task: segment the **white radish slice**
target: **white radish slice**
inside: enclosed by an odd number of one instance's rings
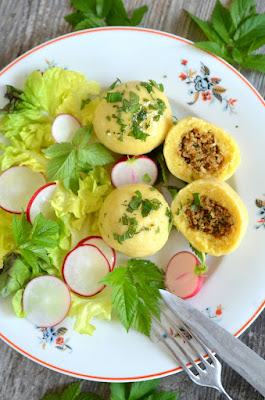
[[[105,243],[101,236],[91,236],[84,239],[78,243],[77,247],[84,244],[90,244],[96,246],[103,254],[107,259],[110,265],[111,270],[113,270],[116,262],[116,254],[115,250]]]
[[[51,130],[53,138],[57,143],[66,142],[71,142],[73,138],[75,133],[81,126],[81,124],[78,119],[76,119],[73,115],[64,113],[65,114],[60,114],[54,119]]]
[[[53,195],[54,191],[56,187],[56,183],[49,183],[38,190],[32,197],[29,202],[27,209],[27,218],[30,223],[33,224],[35,218],[39,213],[43,213],[42,214],[45,219],[52,220],[56,220],[56,215],[54,211],[51,206],[50,201]]]
[[[35,172],[30,168],[26,166],[15,166],[6,170],[1,174],[0,179],[0,207],[9,212],[19,214],[23,211],[26,211],[28,204],[30,200],[33,195],[38,189],[46,184],[46,180],[43,174],[38,172]]]
[[[69,290],[63,281],[54,276],[44,275],[33,279],[27,284],[23,293],[23,309],[26,314],[26,318],[35,325],[42,328],[51,327],[59,324],[66,316],[70,308],[71,298]]]
[[[88,244],[83,244],[72,250],[65,258],[62,271],[64,279],[70,290],[79,295],[85,297],[90,297],[96,295],[104,289],[105,286],[98,282],[110,272],[110,266],[108,261],[101,251],[96,246]]]
[[[158,169],[156,163],[150,158],[146,156],[133,157],[129,158],[125,156],[120,159],[113,167],[111,173],[111,179],[113,186],[118,187],[123,185],[137,183],[141,184],[144,183],[153,186],[158,176]]]
[[[203,283],[203,276],[195,274],[195,267],[200,264],[196,256],[189,252],[185,251],[176,254],[172,257],[168,264],[165,275],[165,285],[170,292],[178,296],[183,299],[195,296],[201,288]]]

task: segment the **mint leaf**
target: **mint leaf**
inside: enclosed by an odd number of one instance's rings
[[[80,383],[74,383],[67,387],[63,392],[61,396],[61,400],[76,400],[78,395],[80,394],[82,386],[82,382],[78,382]]]
[[[60,400],[60,396],[56,394],[47,394],[49,395],[45,395],[41,400]]]
[[[262,36],[264,37],[254,39],[251,44],[248,50],[248,53],[250,53],[258,49],[262,46],[265,45],[265,36]]]
[[[225,43],[215,30],[212,25],[208,22],[200,19],[194,15],[187,11],[187,12],[191,18],[195,21],[202,30],[209,40],[216,43],[220,46],[224,45]]]
[[[144,6],[134,10],[130,18],[130,24],[133,26],[139,25],[141,22],[143,17],[148,10],[148,7],[146,6]]]
[[[140,400],[153,393],[157,390],[159,382],[159,379],[154,379],[156,380],[152,380],[141,382],[136,382],[132,383],[129,399],[127,400]]]
[[[213,27],[215,30],[225,42],[229,44],[233,44],[233,41],[230,36],[229,31],[234,29],[233,28],[233,23],[230,14],[229,10],[222,5],[219,0],[217,0],[215,7],[212,14],[212,21]]]
[[[102,18],[106,17],[108,14],[110,10],[112,4],[112,0],[96,0],[96,11],[98,16]]]
[[[85,15],[84,13],[76,12],[77,13],[73,13],[66,16],[64,18],[68,23],[74,26],[76,25],[84,19],[85,19]]]
[[[107,17],[107,21],[109,25],[117,26],[119,25],[130,26],[130,20],[127,14],[123,4],[122,0],[113,0],[112,2],[112,6]]]
[[[111,383],[110,387],[111,391],[111,400],[127,400],[129,395],[129,384],[125,383]]]
[[[265,55],[263,54],[261,55],[248,55],[248,56],[244,58],[244,60],[241,65],[242,65],[242,67],[256,70],[260,71],[264,73],[265,73]]]
[[[248,16],[256,13],[255,1],[253,0],[247,0],[249,1],[243,0],[234,0],[231,5],[230,11],[232,20],[235,27],[236,29],[242,21]]]
[[[71,0],[72,6],[78,10],[84,12],[88,12],[92,10],[95,11],[96,4],[96,0]]]
[[[238,47],[245,47],[251,44],[251,42],[255,39],[262,37],[264,37],[265,33],[265,14],[258,14],[260,15],[255,15],[248,18],[239,26],[234,35],[235,46]]]
[[[75,27],[75,31],[92,28],[105,26],[107,25],[104,20],[105,19],[100,18],[94,13],[92,11],[90,12],[85,13],[84,18],[84,19],[79,22]]]

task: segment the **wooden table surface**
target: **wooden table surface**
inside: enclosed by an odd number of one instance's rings
[[[47,40],[72,31],[72,27],[64,20],[64,16],[73,11],[69,0],[0,0],[0,69],[25,52]],[[0,346],[0,400],[39,400],[47,393],[60,393],[66,385],[80,380],[50,370],[41,366],[26,358],[1,341]],[[209,19],[216,0],[123,0],[128,11],[147,3],[149,10],[142,22],[141,26],[170,32],[194,41],[205,40],[204,36],[193,21],[188,17],[184,10],[186,9],[203,19]],[[219,398],[219,394],[212,389],[198,387],[189,380],[185,373],[183,372],[160,380],[160,390],[180,391],[179,400],[214,400]],[[255,391],[238,375],[224,364],[222,376],[223,384],[234,400],[261,400],[262,396]],[[245,333],[241,335],[241,340],[265,359],[265,315],[264,311]],[[264,98],[265,92],[265,74],[243,70],[242,72]],[[84,390],[94,392],[106,399],[109,398],[109,384],[88,381],[84,381],[83,386]],[[256,0],[258,12],[265,12],[265,0]]]

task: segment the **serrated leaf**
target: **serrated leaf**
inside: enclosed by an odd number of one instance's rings
[[[145,400],[176,400],[178,398],[179,394],[180,393],[169,392],[166,391],[162,392],[154,393],[147,397]]]
[[[111,391],[111,400],[127,400],[127,399],[129,395],[129,384],[125,383],[111,383],[110,387]]]
[[[265,36],[263,37],[254,39],[251,44],[249,48],[248,49],[248,53],[250,53],[258,49],[262,46],[265,45]]]
[[[80,394],[82,386],[82,382],[78,382],[80,383],[74,383],[67,387],[63,392],[61,396],[61,400],[76,400],[77,396]]]
[[[136,26],[140,24],[143,18],[143,17],[148,10],[148,8],[147,6],[143,6],[143,7],[138,8],[134,10],[130,18],[130,23],[132,26]]]
[[[78,12],[74,13],[73,13],[66,16],[64,18],[68,23],[74,26],[78,24],[80,22],[85,18],[84,13]]]
[[[138,302],[138,298],[136,289],[131,279],[126,277],[120,286],[115,286],[112,291],[111,296],[112,303],[114,307],[118,314],[119,318],[121,322],[124,326],[127,331],[128,332],[132,323],[136,311],[136,307]]]
[[[31,230],[31,225],[27,220],[25,216],[24,212],[22,212],[20,221],[17,216],[18,215],[13,214],[12,225],[12,229],[14,238],[17,244],[20,245],[26,242],[28,239],[29,234]]]
[[[128,263],[128,268],[129,268],[134,277],[136,277],[139,283],[142,287],[149,286],[157,287],[161,288],[163,284],[164,277],[163,276],[155,264],[148,260],[143,260],[129,259],[127,265]],[[155,282],[159,283],[157,284],[159,285],[155,285]]]
[[[81,21],[75,26],[75,31],[77,31],[85,29],[89,29],[98,27],[107,26],[107,25],[104,20],[105,19],[100,18],[95,14],[92,12],[88,13],[85,13],[85,18]]]
[[[259,14],[257,15],[251,16],[248,18],[239,26],[234,35],[235,46],[238,48],[241,47],[243,48],[250,45],[252,41],[258,38],[264,37],[265,33],[265,14]]]
[[[262,72],[265,73],[265,55],[263,54],[259,55],[249,55],[246,57],[245,58],[241,65],[245,68],[254,69]]]
[[[158,294],[156,292],[157,297],[153,296],[150,296],[151,289],[149,291],[144,288],[143,288],[138,284],[136,284],[136,287],[138,295],[143,301],[147,309],[159,319],[160,319],[160,310],[158,305],[159,303],[158,297],[159,291]]]
[[[70,143],[63,142],[65,143],[57,143],[52,145],[46,150],[45,155],[48,157],[54,158],[52,157],[66,156],[72,151],[73,147],[74,146]]]
[[[51,181],[58,180],[62,180],[66,177],[68,177],[72,174],[76,164],[77,158],[77,153],[73,151],[68,154],[63,156],[58,156],[49,161],[47,168],[47,172],[48,180]]]
[[[100,282],[101,283],[102,283],[109,286],[119,286],[124,279],[128,276],[128,269],[123,267],[116,267],[115,269],[103,278]]]
[[[60,400],[60,396],[56,394],[50,394],[46,395],[44,397],[43,396],[41,400]]]
[[[234,27],[237,28],[242,21],[248,16],[256,13],[255,1],[253,0],[234,0],[231,5],[230,10],[231,17],[233,21]]]
[[[225,43],[223,40],[215,30],[212,25],[211,23],[202,20],[187,11],[187,12],[191,18],[195,21],[202,30],[209,40],[218,44],[221,46],[225,44]]]
[[[134,317],[132,323],[133,327],[141,333],[142,333],[147,336],[150,337],[151,323],[151,318],[150,314],[148,310],[143,304],[141,301],[138,301],[136,308],[136,312],[134,313]]]
[[[159,379],[154,379],[156,380],[152,380],[141,382],[135,382],[132,384],[130,393],[129,400],[139,400],[153,393],[157,390],[159,382]]]
[[[82,148],[84,148],[88,143],[90,139],[92,132],[92,126],[90,125],[87,125],[83,126],[77,130],[72,140],[72,145],[75,146],[79,146]]]
[[[34,220],[33,227],[30,237],[31,241],[38,240],[48,241],[47,242],[47,243],[51,243],[55,246],[56,245],[56,241],[50,237],[57,234],[59,230],[59,225],[54,221],[49,220],[45,220],[42,214],[40,214],[42,213],[38,214]],[[49,245],[47,244],[43,244],[43,246],[49,247]]]
[[[101,18],[103,18],[107,16],[110,10],[112,4],[112,0],[96,0],[96,9],[97,15]]]
[[[110,151],[106,148],[105,148],[103,144],[99,143],[94,143],[90,145],[85,149],[81,149],[79,153],[79,157],[80,161],[88,164],[92,166],[101,166],[109,163],[113,161],[114,161],[114,159]]]
[[[80,393],[76,398],[75,400],[101,400],[103,399],[99,396],[93,393]]]
[[[112,6],[107,17],[108,24],[114,26],[119,26],[117,25],[126,26],[130,26],[130,20],[127,14],[123,4],[122,0],[113,0],[112,5]]]
[[[91,10],[95,11],[96,5],[96,0],[71,0],[72,6],[78,10],[84,12],[88,12]]]
[[[23,249],[22,247],[21,252],[22,256],[23,256],[28,264],[33,268],[38,268],[38,265],[37,258],[30,249],[25,248]]]
[[[198,42],[193,45],[201,49],[205,50],[218,56],[223,58],[229,62],[233,62],[232,58],[227,55],[228,53],[226,48],[220,47],[217,43],[211,42]]]
[[[233,41],[231,37],[230,38],[229,30],[233,30],[233,24],[229,10],[222,5],[219,0],[217,0],[216,4],[213,11],[211,19],[212,21],[213,27],[215,30],[225,42],[229,44],[233,44]]]

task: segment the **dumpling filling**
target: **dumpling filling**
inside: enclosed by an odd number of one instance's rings
[[[215,141],[214,135],[209,131],[205,132],[201,132],[195,128],[191,130],[191,131],[184,135],[180,144],[180,151],[181,155],[188,164],[197,172],[201,174],[208,172],[216,172],[220,167],[224,159],[224,157]]]
[[[206,196],[201,196],[200,201],[201,205],[195,205],[193,201],[188,204],[185,210],[185,213],[189,223],[190,228],[204,232],[212,235],[217,238],[223,237],[228,235],[231,231],[234,221],[232,216],[227,209],[211,199]]]

